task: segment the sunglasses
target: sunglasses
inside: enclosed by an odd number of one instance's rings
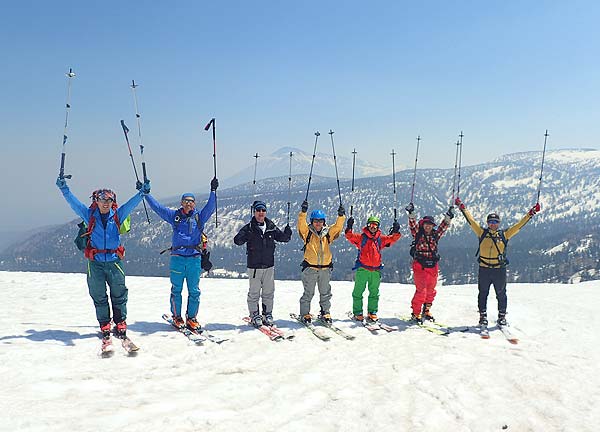
[[[370,222],[366,225],[368,226],[371,227],[369,226],[379,227],[379,224],[375,222]]]
[[[183,199],[182,202],[187,203],[195,203],[195,200],[193,199]]]
[[[315,219],[311,222],[316,223],[314,222],[319,223],[323,223],[324,225],[325,221],[324,219]]]
[[[486,222],[489,224],[499,224],[500,222],[499,220],[491,219]]]
[[[259,209],[255,209],[255,212],[265,212],[268,210],[261,208]]]
[[[102,204],[111,204],[113,201],[114,200],[110,198],[108,199],[98,199],[97,201]]]

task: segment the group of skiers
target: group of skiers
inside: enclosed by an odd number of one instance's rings
[[[204,226],[216,209],[216,193],[219,183],[216,177],[211,180],[209,199],[200,212],[196,207],[195,195],[185,192],[181,197],[181,206],[176,211],[161,205],[150,193],[150,180],[136,183],[137,193],[122,206],[117,206],[115,193],[107,188],[92,192],[92,203],[88,208],[71,193],[64,177],[59,177],[55,183],[75,213],[83,219],[87,227],[84,253],[87,260],[87,283],[101,331],[106,338],[112,331],[121,336],[126,334],[127,302],[128,294],[122,262],[124,250],[120,240],[121,223],[144,198],[153,211],[172,226],[173,232],[170,250],[170,309],[174,326],[195,331],[201,330],[197,319],[200,295],[199,283],[206,256]],[[355,320],[368,323],[377,322],[379,291],[382,263],[381,250],[397,242],[401,237],[399,223],[395,220],[387,235],[382,234],[379,217],[370,215],[360,232],[354,232],[354,217],[346,219],[344,206],[338,206],[336,222],[328,226],[325,211],[315,208],[308,217],[309,203],[305,200],[301,205],[297,221],[298,234],[304,243],[301,279],[304,291],[299,301],[300,320],[307,324],[313,319],[310,310],[316,287],[319,292],[320,320],[331,324],[331,277],[333,261],[330,245],[344,232],[346,239],[359,250],[354,267],[355,281],[352,296],[352,316]],[[487,227],[479,226],[460,199],[456,198],[438,226],[432,216],[425,216],[418,220],[412,202],[406,208],[410,233],[414,240],[410,250],[415,290],[411,303],[413,321],[434,320],[431,310],[436,294],[439,266],[438,242],[453,221],[455,204],[479,239],[478,307],[481,325],[487,325],[487,302],[490,286],[494,285],[498,306],[498,323],[505,326],[507,305],[506,286],[506,244],[540,209],[539,203],[535,204],[519,222],[504,230],[500,229],[500,216],[491,212],[487,217]],[[249,285],[247,300],[250,323],[256,327],[273,325],[275,242],[289,242],[293,233],[288,223],[281,231],[267,215],[267,204],[258,199],[252,204],[252,219],[232,239],[237,246],[246,244]],[[188,289],[188,297],[184,315],[182,296],[184,280]],[[368,288],[367,314],[363,308],[363,293]],[[108,283],[112,316],[106,289]]]

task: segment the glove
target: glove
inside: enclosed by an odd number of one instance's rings
[[[460,210],[464,210],[466,208],[464,204],[460,199],[459,197],[456,197],[455,201],[455,205],[457,205],[458,206]]]
[[[395,221],[392,226],[389,232],[390,234],[399,233],[400,229],[400,226],[398,222],[396,221]]]
[[[405,208],[405,210],[409,213],[407,214],[411,214],[413,213],[415,208],[413,203],[409,203]]]
[[[454,206],[450,206],[447,212],[445,213],[450,219],[454,218],[455,214],[454,213]]]
[[[217,178],[215,176],[211,181],[210,185],[211,191],[216,191],[219,185],[219,182]]]
[[[307,200],[304,200],[301,205],[301,211],[304,213],[306,213],[308,209],[308,204]]]
[[[143,194],[146,195],[150,193],[151,189],[150,180],[148,179],[146,179],[142,185],[141,189],[140,189]]]
[[[201,268],[207,272],[211,270],[213,266],[213,265],[210,261],[210,252],[206,250],[204,250],[201,254]]]
[[[138,191],[142,189],[143,184],[138,179],[136,182],[136,190],[138,190]]]
[[[284,234],[291,237],[292,233],[291,227],[288,223],[284,228]]]
[[[344,216],[345,214],[345,208],[341,205],[340,205],[337,211],[339,217],[340,216]]]
[[[354,218],[352,217],[350,217],[347,221],[346,232],[351,231],[352,231],[354,222]]]
[[[58,177],[56,181],[56,185],[59,189],[63,189],[68,187],[67,184],[66,179],[62,177]]]
[[[532,216],[533,216],[540,211],[541,207],[539,203],[536,203],[528,212],[529,215]]]

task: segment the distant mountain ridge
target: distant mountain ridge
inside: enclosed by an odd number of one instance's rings
[[[553,150],[546,154],[541,200],[542,211],[511,240],[508,247],[509,277],[512,282],[571,282],[600,278],[600,150]],[[301,244],[295,229],[300,204],[306,195],[307,179],[304,175],[293,176],[291,194],[286,176],[263,179],[257,182],[257,194],[253,195],[251,182],[218,191],[219,227],[215,229],[214,218],[207,225],[215,277],[238,277],[246,271],[245,248],[234,246],[232,238],[251,217],[249,205],[257,196],[268,204],[268,217],[282,227],[287,223],[287,201],[291,202],[290,224],[295,232],[289,244],[279,244],[276,251],[276,277],[280,279],[298,279],[301,259]],[[535,202],[542,152],[506,155],[492,162],[462,168],[460,195],[475,218],[483,224],[487,213],[495,211],[501,214],[503,229],[517,222]],[[392,175],[356,179],[354,193],[350,191],[351,180],[341,180],[342,199],[349,214],[351,205],[356,219],[355,230],[362,226],[369,215],[374,214],[381,216],[383,230],[387,231],[393,222],[393,208],[397,209],[403,236],[397,244],[383,251],[384,262],[383,279],[392,282],[411,282],[409,247],[411,240],[403,207],[408,203],[413,176],[412,169],[397,172],[398,203],[393,202]],[[77,228],[73,222],[43,231],[4,250],[0,255],[0,270],[74,272],[83,270],[84,260],[72,243]],[[132,216],[133,228],[123,239],[127,252],[127,273],[158,276],[168,274],[168,257],[158,255],[158,251],[170,245],[171,227],[152,214],[152,224],[146,224],[141,205]],[[458,214],[448,232],[440,241],[440,277],[448,283],[473,283],[477,278],[476,252],[478,240],[466,224],[462,215]],[[439,222],[450,204],[454,169],[423,169],[417,170],[414,202],[418,215],[432,214]],[[313,175],[309,197],[310,210],[321,207],[327,214],[329,224],[333,220],[339,201],[335,179]],[[332,244],[335,261],[333,279],[351,280],[356,251],[343,237]],[[200,206],[207,195],[197,196]],[[167,203],[175,207],[177,202]]]
[[[292,175],[303,175],[308,178],[313,157],[312,153],[308,153],[300,149],[292,147],[283,147],[268,155],[259,155],[257,166],[257,180],[283,176],[288,177],[290,165],[290,151],[292,154]],[[358,156],[355,161],[355,178],[359,178],[386,175],[391,175],[392,170],[391,165],[387,167],[369,162]],[[330,152],[317,151],[313,168],[313,175],[328,177],[335,177],[335,169],[331,147],[327,146]],[[236,174],[223,180],[223,185],[228,187],[253,181],[255,164],[251,164]],[[336,153],[336,159],[339,178],[352,178],[352,171],[353,157]]]

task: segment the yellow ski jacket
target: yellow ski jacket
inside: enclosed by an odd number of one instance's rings
[[[321,233],[317,233],[313,226],[307,223],[307,212],[299,212],[297,224],[299,234],[306,246],[304,253],[304,260],[312,267],[323,268],[331,266],[332,262],[332,256],[329,244],[339,237],[342,232],[345,220],[345,216],[338,216],[334,225],[330,226],[325,225],[321,231]],[[309,240],[308,244],[305,243],[310,231],[312,233]]]
[[[479,267],[494,268],[503,267],[503,264],[499,258],[500,254],[504,255],[505,245],[498,230],[488,230],[488,234],[483,239],[480,244],[479,251]],[[505,239],[508,240],[518,233],[520,230],[532,217],[528,212],[520,221],[503,231]],[[468,210],[465,208],[460,210],[473,231],[477,236],[480,239],[483,234],[485,229],[476,222]]]

